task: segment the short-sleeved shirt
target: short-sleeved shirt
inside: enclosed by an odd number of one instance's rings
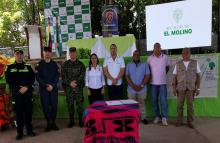
[[[121,57],[116,57],[115,61],[114,59],[113,61],[112,57],[109,57],[105,59],[103,66],[104,68],[107,67],[109,73],[113,78],[117,78],[118,74],[119,76],[120,70],[121,68],[125,68],[125,66],[124,59]],[[112,81],[109,79],[107,79],[107,83],[108,85],[112,85]],[[117,83],[117,85],[121,85],[122,83],[122,79],[119,79]]]
[[[147,62],[150,68],[151,72],[151,84],[154,85],[161,85],[166,84],[166,67],[169,66],[169,61],[167,55],[163,54],[162,54],[158,57],[153,54],[148,58]]]
[[[144,62],[140,62],[137,64],[133,63],[135,62],[132,62],[128,63],[128,64],[126,68],[126,75],[129,76],[133,83],[137,85],[141,85],[142,82],[145,76],[146,75],[150,75],[150,72],[148,64]],[[126,91],[130,94],[141,94],[146,93],[147,88],[146,84],[141,90],[141,91],[138,92],[133,89],[129,84]]]

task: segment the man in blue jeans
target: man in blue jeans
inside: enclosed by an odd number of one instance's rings
[[[147,62],[150,68],[151,72],[151,77],[152,93],[153,105],[153,109],[155,113],[156,117],[154,120],[154,122],[155,124],[160,122],[160,121],[162,117],[162,123],[165,127],[166,126],[168,125],[167,121],[168,113],[167,96],[166,79],[166,73],[168,72],[169,68],[169,63],[167,55],[163,54],[161,51],[161,46],[159,43],[155,43],[154,45],[153,54],[148,58]],[[159,107],[159,102],[160,100],[160,103],[161,111]]]

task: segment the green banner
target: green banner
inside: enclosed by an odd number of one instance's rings
[[[88,0],[46,0],[44,1],[44,5],[45,11],[44,9],[46,24],[46,28],[47,36],[50,32],[51,33],[52,39],[52,48],[57,50],[59,48],[63,50],[61,51],[66,51],[67,47],[66,42],[70,39],[79,39],[89,37],[91,37],[91,24],[90,5],[90,1]],[[55,19],[57,18],[58,20]]]

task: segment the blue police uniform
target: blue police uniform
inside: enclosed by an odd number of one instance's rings
[[[55,124],[55,121],[57,113],[58,95],[58,88],[57,86],[59,78],[59,71],[58,73],[59,68],[56,63],[56,62],[52,60],[49,63],[45,62],[45,60],[41,60],[36,68],[37,74],[37,80],[39,83],[40,95],[43,109],[44,115],[48,123],[48,127],[51,123],[51,127],[52,129]],[[47,86],[47,84],[49,84],[53,86],[53,90],[51,91],[50,92],[46,90]],[[48,131],[50,127],[47,128]]]

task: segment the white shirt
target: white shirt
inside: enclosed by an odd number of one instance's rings
[[[115,61],[114,59],[113,61],[112,57],[108,57],[110,58],[106,58],[104,62],[103,67],[107,67],[109,73],[113,78],[117,78],[118,74],[119,75],[121,68],[125,68],[125,66],[124,59],[121,57],[116,57]],[[112,85],[112,81],[109,79],[107,79],[107,83],[108,85]],[[117,85],[121,85],[122,83],[122,79],[119,79],[117,83]]]
[[[98,89],[104,86],[105,85],[105,81],[102,67],[98,65],[97,66],[96,68],[93,67],[92,66],[90,71],[88,67],[86,70],[85,85],[90,88],[94,89]]]
[[[189,63],[191,61],[183,61],[184,65],[187,71]],[[195,73],[200,73],[201,72],[200,67],[198,63],[198,60],[197,62],[197,72]],[[173,72],[174,76],[175,75],[177,74],[176,65],[175,66]]]

